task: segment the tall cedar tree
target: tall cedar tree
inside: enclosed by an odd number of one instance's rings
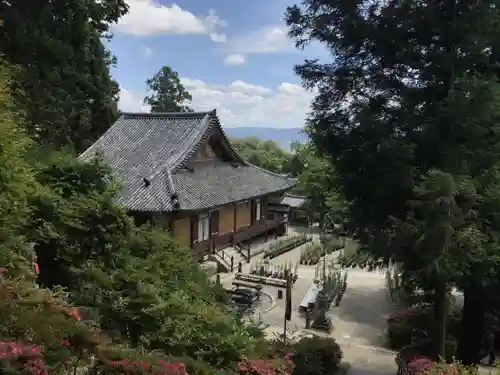
[[[35,176],[33,171],[23,158],[30,145],[30,139],[23,133],[20,121],[22,117],[13,102],[9,88],[11,70],[0,60],[0,268],[8,268],[8,277],[26,276],[26,272],[32,265],[32,260],[31,252],[27,246],[27,240],[23,235],[28,224],[32,213],[28,201],[28,197],[38,192],[39,187],[35,180]]]
[[[101,42],[101,36],[107,33],[110,23],[115,22],[128,10],[124,0],[111,1],[77,0],[69,2],[65,0],[32,1],[26,0],[0,0],[0,12],[2,20],[0,44],[0,51],[8,62],[21,68],[14,90],[14,98],[25,110],[27,118],[27,130],[35,140],[57,147],[71,146],[80,152],[94,142],[113,123],[117,116],[118,84],[110,78],[109,67],[114,61]]]
[[[191,94],[183,86],[177,73],[167,66],[163,66],[154,76],[146,81],[147,89],[151,91],[151,95],[144,98],[144,103],[151,106],[151,112],[192,112],[192,109],[187,105],[191,102],[192,98]]]
[[[442,243],[438,255],[444,250],[451,253],[446,277],[460,286],[466,285],[462,334],[457,355],[468,364],[477,360],[482,325],[484,321],[485,301],[474,296],[485,296],[491,279],[481,280],[483,270],[489,272],[498,266],[490,255],[500,253],[498,244],[499,222],[486,205],[499,199],[498,192],[493,192],[484,184],[490,177],[489,186],[498,186],[498,175],[487,171],[497,169],[500,164],[500,87],[498,83],[500,35],[498,28],[500,18],[498,1],[442,0],[432,1],[406,0],[373,1],[357,0],[304,0],[302,4],[287,8],[286,21],[299,49],[313,41],[323,43],[332,55],[332,63],[309,59],[295,69],[306,87],[319,89],[308,122],[309,133],[318,148],[331,157],[344,193],[350,204],[349,226],[372,256],[388,261],[393,256],[411,266],[410,259],[419,260],[423,266],[431,266],[437,258],[422,259],[417,251],[421,247],[412,236],[404,236],[402,228],[425,220],[432,212],[421,213],[411,202],[420,199],[417,188],[433,176],[427,175],[433,170],[454,184],[470,186],[462,192],[458,187],[453,200],[462,214],[441,217],[454,226],[451,243]],[[450,197],[440,197],[435,186],[434,203],[450,201]],[[423,238],[430,237],[424,231]]]

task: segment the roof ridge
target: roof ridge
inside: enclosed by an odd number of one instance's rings
[[[244,161],[247,166],[253,167],[262,171],[270,175],[294,181],[299,181],[297,180],[299,179],[290,177],[289,174],[281,174],[267,170],[267,169],[257,166],[247,161]]]
[[[174,160],[169,160],[164,163],[155,169],[148,177],[151,181],[165,170],[169,170],[173,174],[178,168],[182,166],[184,162],[192,156],[197,150],[199,146],[203,141],[211,127],[212,112],[207,112],[202,120],[204,128],[199,137],[193,143],[188,149],[188,151],[179,156]]]
[[[243,163],[245,165],[261,170],[261,171],[270,175],[294,181],[294,180],[298,181],[298,179],[292,178],[291,178],[286,174],[281,174],[275,173],[263,168],[257,166],[247,161],[242,157],[239,154],[234,148],[231,143],[222,126],[221,126],[219,122],[218,125],[224,138],[225,138],[226,142],[231,150]]]
[[[208,115],[215,115],[215,110],[210,111],[188,112],[148,112],[150,113],[142,112],[122,112],[120,117],[129,118],[139,118],[143,117],[150,118],[203,118]]]
[[[303,198],[308,199],[308,197],[303,195],[299,195],[291,194],[286,193],[285,196],[287,196],[291,198]]]
[[[246,164],[246,162],[239,154],[234,148],[231,143],[222,126],[221,125],[219,120],[217,116],[215,116],[216,120],[216,127],[217,125],[224,139],[226,144],[229,146],[230,152],[232,152],[236,158],[237,159],[244,164]],[[215,109],[214,112],[215,114]]]

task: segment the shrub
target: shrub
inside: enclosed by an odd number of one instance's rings
[[[303,338],[293,345],[293,354],[292,359],[294,366],[293,375],[300,375],[333,374],[339,367],[343,354],[339,344],[332,338],[324,338],[315,336],[313,337],[307,337]]]
[[[409,375],[418,375],[426,371],[434,366],[435,362],[428,358],[424,357],[416,357],[407,365],[407,369],[409,373]]]
[[[420,339],[410,344],[403,347],[399,350],[398,356],[407,364],[411,362],[415,359],[424,358],[434,358],[434,352],[432,342],[432,340],[428,338],[424,339]],[[456,342],[452,341],[447,341],[445,345],[445,360],[449,362],[453,360],[456,352]]]
[[[252,359],[247,359],[245,358],[238,362],[236,370],[239,375],[291,375],[294,365],[290,358],[290,354],[286,354],[284,358],[274,358]]]
[[[404,346],[419,342],[429,336],[433,321],[432,307],[428,305],[421,305],[415,307],[405,308],[397,310],[390,314],[387,320],[388,324],[387,332],[388,344],[390,348],[396,350],[400,349]],[[460,326],[460,312],[453,308],[449,313],[447,324],[447,339],[450,341],[448,350],[451,356],[455,351],[451,342],[457,338]]]
[[[407,368],[410,375],[463,375],[476,374],[477,370],[473,368],[464,366],[455,360],[450,363],[444,361],[440,362],[434,362],[427,358],[423,357],[418,357],[413,360],[408,364]]]
[[[401,318],[396,320],[390,320],[388,323],[387,333],[388,343],[389,348],[394,350],[399,349],[407,345],[411,344],[412,340],[412,336],[413,328],[408,318]]]
[[[281,239],[270,245],[268,249],[265,251],[264,258],[272,258],[276,257],[297,247],[312,239],[305,234],[300,234]]]

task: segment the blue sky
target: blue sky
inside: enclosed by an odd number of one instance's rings
[[[131,11],[113,28],[114,36],[110,44],[111,49],[118,59],[117,67],[111,71],[121,86],[120,107],[126,111],[149,111],[141,102],[146,93],[145,80],[166,64],[178,72],[185,86],[193,96],[192,107],[196,110],[217,109],[223,126],[266,126],[286,128],[303,126],[313,93],[307,92],[300,87],[300,80],[293,74],[293,66],[305,58],[324,57],[325,53],[318,47],[311,47],[304,51],[297,51],[287,36],[283,16],[286,6],[295,4],[293,0],[255,0],[250,2],[223,0],[179,0],[175,2],[164,0],[127,0]]]

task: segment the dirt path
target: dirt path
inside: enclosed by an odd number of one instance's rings
[[[353,269],[348,271],[348,286],[339,307],[335,307],[331,308],[330,313],[334,327],[335,336],[339,339],[347,340],[356,344],[380,347],[384,345],[385,340],[386,318],[392,309],[392,304],[388,296],[385,283],[385,274],[378,272],[370,272],[358,269]]]

